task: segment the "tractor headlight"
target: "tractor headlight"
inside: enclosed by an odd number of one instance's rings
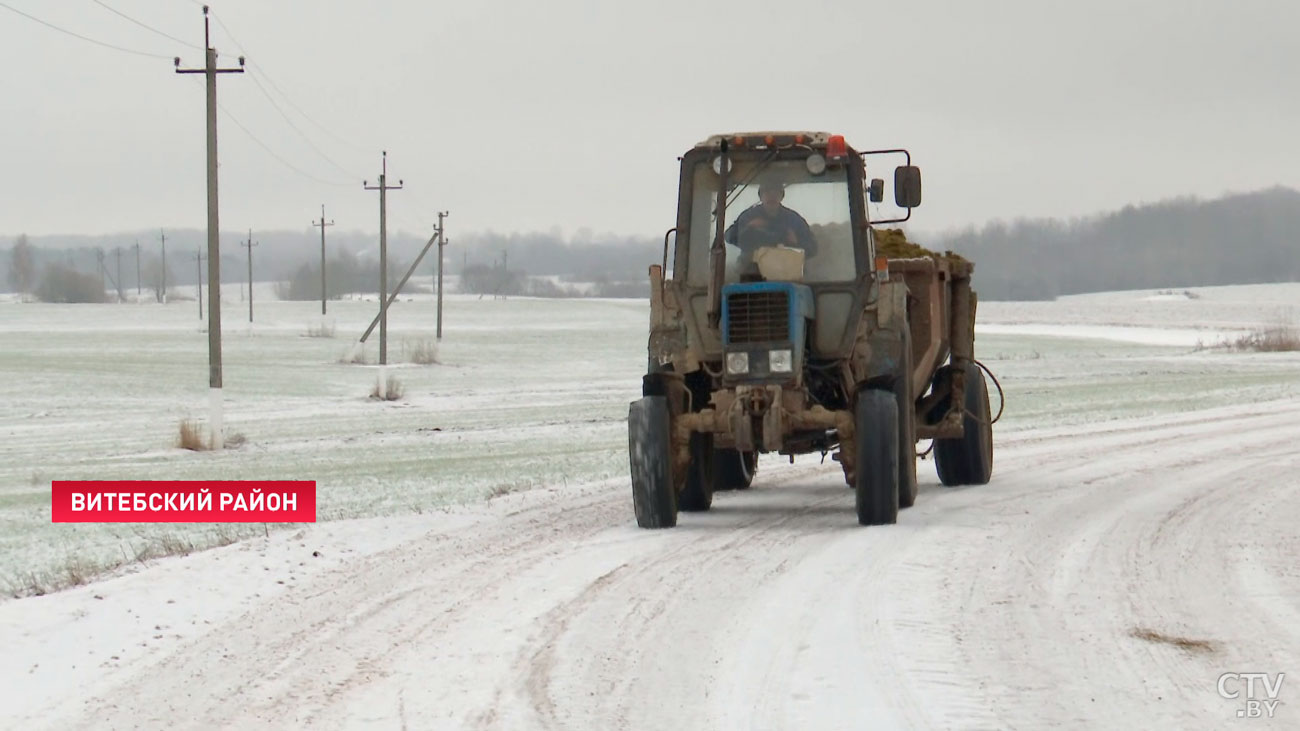
[[[726,359],[726,370],[730,375],[748,374],[749,370],[749,356],[747,352],[732,352],[727,354]]]
[[[792,351],[788,349],[772,350],[768,352],[769,360],[769,368],[772,373],[788,373],[792,372]]]

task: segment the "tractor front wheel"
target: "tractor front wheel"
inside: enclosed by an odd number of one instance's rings
[[[899,408],[895,395],[889,391],[869,389],[859,393],[855,413],[855,432],[856,462],[854,474],[855,501],[858,522],[862,525],[896,524],[899,508]]]
[[[685,485],[678,498],[678,510],[690,512],[702,512],[710,509],[715,487],[713,462],[716,457],[713,448],[713,434],[695,432],[691,434],[690,447],[690,463]]]
[[[642,528],[666,528],[675,526],[677,517],[677,497],[671,469],[670,436],[670,413],[667,398],[663,396],[647,396],[631,403],[629,411],[629,457],[634,511],[638,526]]]
[[[750,487],[757,468],[757,451],[743,452],[733,448],[722,448],[714,451],[712,459],[713,465],[713,487],[715,491],[726,490],[743,490]]]

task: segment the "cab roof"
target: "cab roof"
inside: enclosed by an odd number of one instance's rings
[[[806,131],[787,131],[772,131],[738,132],[712,135],[706,139],[696,144],[694,148],[709,148],[716,147],[723,139],[730,140],[740,136],[749,139],[757,138],[761,140],[768,136],[789,138],[798,135],[804,136],[808,145],[824,146],[833,134],[828,132]]]

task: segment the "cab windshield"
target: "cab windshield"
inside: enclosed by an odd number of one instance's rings
[[[856,278],[856,261],[853,247],[847,167],[826,168],[820,175],[811,174],[804,159],[790,160],[751,159],[733,161],[728,177],[729,190],[726,209],[726,283],[740,281],[742,272],[752,272],[755,251],[765,245],[804,249],[804,282],[827,282],[850,281]],[[688,285],[708,286],[709,251],[716,234],[715,209],[720,178],[709,161],[701,161],[694,168],[689,237]]]

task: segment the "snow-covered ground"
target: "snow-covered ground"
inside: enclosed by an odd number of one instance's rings
[[[1300,284],[1194,289],[1195,299],[1147,291],[1073,297],[1050,303],[981,303],[978,352],[1008,392],[991,485],[945,490],[922,462],[922,495],[895,527],[859,529],[837,465],[765,458],[754,490],[719,496],[711,513],[685,516],[675,531],[636,530],[626,481],[626,403],[638,395],[647,315],[644,302],[450,298],[439,365],[391,367],[407,396],[389,404],[367,399],[378,369],[345,363],[374,303],[330,303],[331,338],[304,337],[322,324],[317,303],[258,302],[253,326],[227,293],[225,382],[228,431],[247,437],[240,449],[198,455],[172,447],[179,420],[206,416],[206,340],[194,304],[69,306],[0,303],[0,570],[12,594],[120,563],[104,578],[61,592],[0,602],[0,727],[502,728],[1225,727],[1244,704],[1218,696],[1221,672],[1300,672],[1300,492],[1300,354],[1240,354],[1197,347],[1255,327],[1300,322]],[[322,523],[266,532],[260,524],[232,534],[204,526],[74,526],[49,524],[50,479],[317,479]],[[432,339],[433,306],[420,296],[393,309],[389,360],[403,362],[402,345]],[[1300,725],[1300,693],[1283,684],[1277,727]],[[181,541],[197,546],[237,543],[177,558],[148,559],[148,551]]]

